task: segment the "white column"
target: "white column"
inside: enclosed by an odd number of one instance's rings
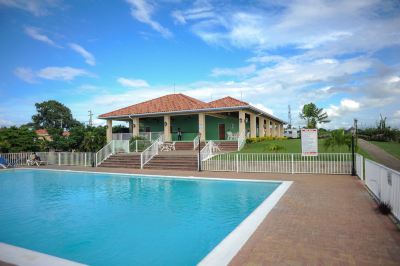
[[[106,130],[107,143],[111,141],[112,139],[112,120],[107,120],[107,132]]]
[[[133,118],[132,121],[132,132],[133,136],[139,136],[139,118]]]
[[[206,131],[205,114],[203,113],[199,113],[199,119],[198,123],[199,133],[201,134],[200,139],[201,141],[205,141],[206,139]]]
[[[239,128],[238,126],[239,130],[239,135],[243,133],[244,131],[245,133],[243,134],[246,134],[245,130],[246,126],[245,117],[245,112],[241,110],[239,112]]]
[[[271,135],[270,120],[268,119],[266,119],[266,135],[267,137],[271,136]]]
[[[256,115],[252,113],[250,113],[250,137],[252,138],[256,137]]]
[[[169,115],[165,115],[164,118],[164,140],[167,141],[171,141],[171,136],[170,125],[171,127],[170,121],[170,117]]]
[[[259,117],[259,135],[260,137],[264,137],[265,136],[265,132],[264,123],[265,119],[263,117]]]

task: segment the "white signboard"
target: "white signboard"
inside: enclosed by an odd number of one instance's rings
[[[317,129],[301,129],[301,136],[302,152],[302,156],[318,156],[318,133]]]

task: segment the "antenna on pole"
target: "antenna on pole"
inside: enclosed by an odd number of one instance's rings
[[[288,122],[289,122],[288,126],[289,130],[292,126],[292,120],[291,111],[291,107],[292,106],[288,105]]]
[[[93,126],[93,122],[92,118],[93,114],[91,110],[88,111],[89,115],[89,126]]]

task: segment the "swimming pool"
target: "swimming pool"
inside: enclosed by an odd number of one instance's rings
[[[212,250],[280,186],[282,182],[257,182],[182,178],[77,172],[40,170],[12,170],[0,172],[0,241],[10,244],[74,261],[92,265],[195,265],[200,261]]]

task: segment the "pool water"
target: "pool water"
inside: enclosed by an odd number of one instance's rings
[[[279,186],[280,182],[253,182],[174,178],[162,177],[74,172],[39,170],[13,170],[0,172],[0,242],[6,243],[75,261],[92,265],[195,265],[204,257],[238,225]]]

